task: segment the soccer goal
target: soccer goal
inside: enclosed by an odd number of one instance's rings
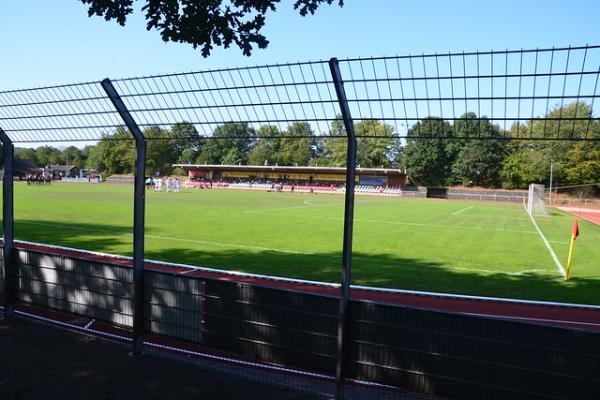
[[[529,214],[533,216],[546,216],[548,215],[545,204],[545,189],[544,185],[538,184],[530,184],[529,188],[528,199],[528,204],[527,209]]]

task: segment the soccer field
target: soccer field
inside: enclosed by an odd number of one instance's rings
[[[549,250],[522,205],[364,197],[356,196],[352,284],[430,291],[593,304],[600,304],[600,226],[580,220],[581,236],[577,239],[572,279],[565,282]],[[146,258],[230,270],[339,283],[340,275],[344,196],[318,194],[248,192],[235,190],[185,190],[180,193],[147,193],[146,218]],[[18,239],[125,255],[132,253],[133,188],[128,186],[59,184],[48,187],[15,184],[15,235]],[[550,210],[550,216],[535,219],[560,263],[566,264],[572,216],[557,210]]]

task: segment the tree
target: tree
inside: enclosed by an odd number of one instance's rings
[[[521,136],[531,136],[537,139],[552,138],[564,139],[559,141],[539,140],[532,143],[518,141],[512,145],[510,155],[504,160],[501,174],[503,187],[511,188],[525,188],[531,183],[539,183],[546,184],[549,180],[550,163],[554,162],[554,176],[560,178],[560,184],[571,184],[592,183],[597,166],[596,160],[597,154],[594,143],[577,144],[567,139],[600,138],[600,126],[597,121],[589,121],[592,115],[591,106],[583,102],[576,102],[551,110],[546,116],[548,120],[542,119],[530,121],[524,125],[513,125],[508,133],[510,136],[517,137],[517,129]]]
[[[281,0],[168,0],[144,0],[143,10],[147,23],[146,30],[158,30],[164,42],[190,43],[194,48],[200,47],[204,58],[209,55],[214,46],[222,46],[227,49],[231,44],[237,45],[246,56],[250,56],[255,44],[262,49],[266,48],[269,42],[260,32],[265,24],[267,12],[274,12]],[[115,21],[123,27],[127,18],[134,10],[133,6],[134,0],[79,0],[84,4],[89,5],[88,16],[98,15],[109,21]],[[322,3],[332,4],[335,0],[295,0],[294,8],[302,16],[313,14]],[[338,0],[339,7],[343,6],[343,0]]]
[[[154,140],[148,140],[146,144],[147,148],[146,157],[146,175],[153,175],[157,173],[160,175],[169,175],[173,169],[172,165],[177,162],[177,149],[176,142],[168,131],[165,131],[157,127],[153,127],[146,129],[143,133],[144,137],[150,137]]]
[[[25,160],[31,160],[36,161],[35,153],[35,149],[31,148],[23,148],[19,149],[15,149],[15,157],[18,158]]]
[[[96,146],[90,149],[87,163],[87,167],[106,173],[108,175],[117,174],[130,173],[134,170],[135,156],[135,147],[130,133],[122,128],[118,128],[116,133],[100,140]]]
[[[248,160],[248,155],[254,143],[256,135],[254,128],[250,127],[247,123],[227,123],[217,127],[213,133],[213,138],[208,140],[203,146],[197,159],[197,163],[222,164],[246,164]]]
[[[564,170],[566,183],[575,185],[582,184],[591,184],[600,182],[600,144],[597,142],[579,142],[568,153],[568,160]]]
[[[453,127],[455,138],[483,138],[454,142],[461,145],[452,166],[452,172],[455,178],[465,185],[496,186],[500,181],[500,173],[503,161],[506,153],[503,144],[500,140],[500,131],[498,127],[492,124],[486,117],[478,118],[475,113],[469,112],[456,121]]]
[[[70,146],[62,150],[60,157],[60,162],[66,165],[71,165],[78,169],[82,169],[85,162],[85,158],[81,150],[74,146]]]
[[[53,164],[59,164],[60,160],[60,151],[56,148],[49,146],[39,146],[35,151],[34,157],[36,162],[39,167],[44,167]]]
[[[392,127],[377,120],[364,120],[354,124],[355,134],[360,137],[357,140],[357,164],[363,167],[369,167],[378,168],[383,167],[388,168],[396,166],[399,160],[400,146],[398,139],[394,137],[394,131]],[[318,160],[319,164],[341,167],[346,166],[347,148],[347,136],[342,119],[338,116],[332,123],[330,129],[329,136],[322,145],[322,150]]]
[[[335,167],[343,167],[346,165],[347,149],[347,136],[343,121],[339,115],[332,122],[329,131],[329,137],[323,140],[320,146],[321,150],[319,157],[315,160],[319,165],[323,165]]]
[[[304,122],[294,122],[283,134],[280,141],[278,160],[279,165],[296,165],[303,166],[308,165],[311,160],[316,156],[316,139],[314,138],[312,129],[308,123]]]
[[[196,155],[199,153],[201,145],[201,138],[196,128],[190,122],[181,122],[173,125],[170,130],[169,134],[174,150],[178,156],[182,155],[187,149]],[[187,155],[192,154],[188,152]]]
[[[450,177],[452,161],[447,150],[447,144],[445,139],[451,136],[452,132],[452,128],[448,122],[436,117],[430,117],[418,122],[408,130],[408,135],[407,142],[402,152],[402,162],[407,170],[407,174],[410,180],[417,185],[432,186],[441,186],[446,185]],[[421,136],[425,131],[428,138],[410,138],[416,136]]]
[[[269,164],[273,165],[279,163],[280,159],[280,154],[282,132],[277,127],[270,125],[264,125],[259,128],[256,133],[257,139],[255,146],[252,149],[249,154],[249,159],[248,163],[252,165],[260,165]]]
[[[355,134],[360,137],[357,140],[357,164],[362,167],[373,168],[378,168],[380,167],[389,168],[397,165],[398,158],[399,154],[400,144],[397,138],[393,137],[394,131],[391,125],[385,124],[377,120],[364,120],[354,124]]]

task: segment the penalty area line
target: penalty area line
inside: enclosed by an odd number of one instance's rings
[[[455,212],[450,215],[457,215],[463,212],[476,207],[477,206],[469,206],[471,207],[466,207]]]
[[[558,259],[549,242],[537,224],[535,220],[531,214],[530,214],[524,205],[525,210],[529,216],[531,221],[542,239],[552,258],[562,276],[566,279],[566,271],[561,263]]]

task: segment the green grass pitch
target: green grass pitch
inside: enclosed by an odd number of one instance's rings
[[[570,282],[565,282],[543,241],[522,205],[364,197],[356,196],[352,280],[354,284],[417,290],[566,302],[600,304],[600,227],[584,221],[580,223],[581,235],[576,243],[574,268]],[[321,194],[275,193],[228,190],[190,190],[177,193],[147,193],[146,218],[146,258],[223,269],[339,283],[340,275],[344,196]],[[132,188],[127,186],[58,184],[47,187],[15,184],[15,237],[19,239],[131,256],[132,242]],[[562,264],[566,264],[572,216],[557,210],[550,210],[550,217],[537,217],[538,224]]]

